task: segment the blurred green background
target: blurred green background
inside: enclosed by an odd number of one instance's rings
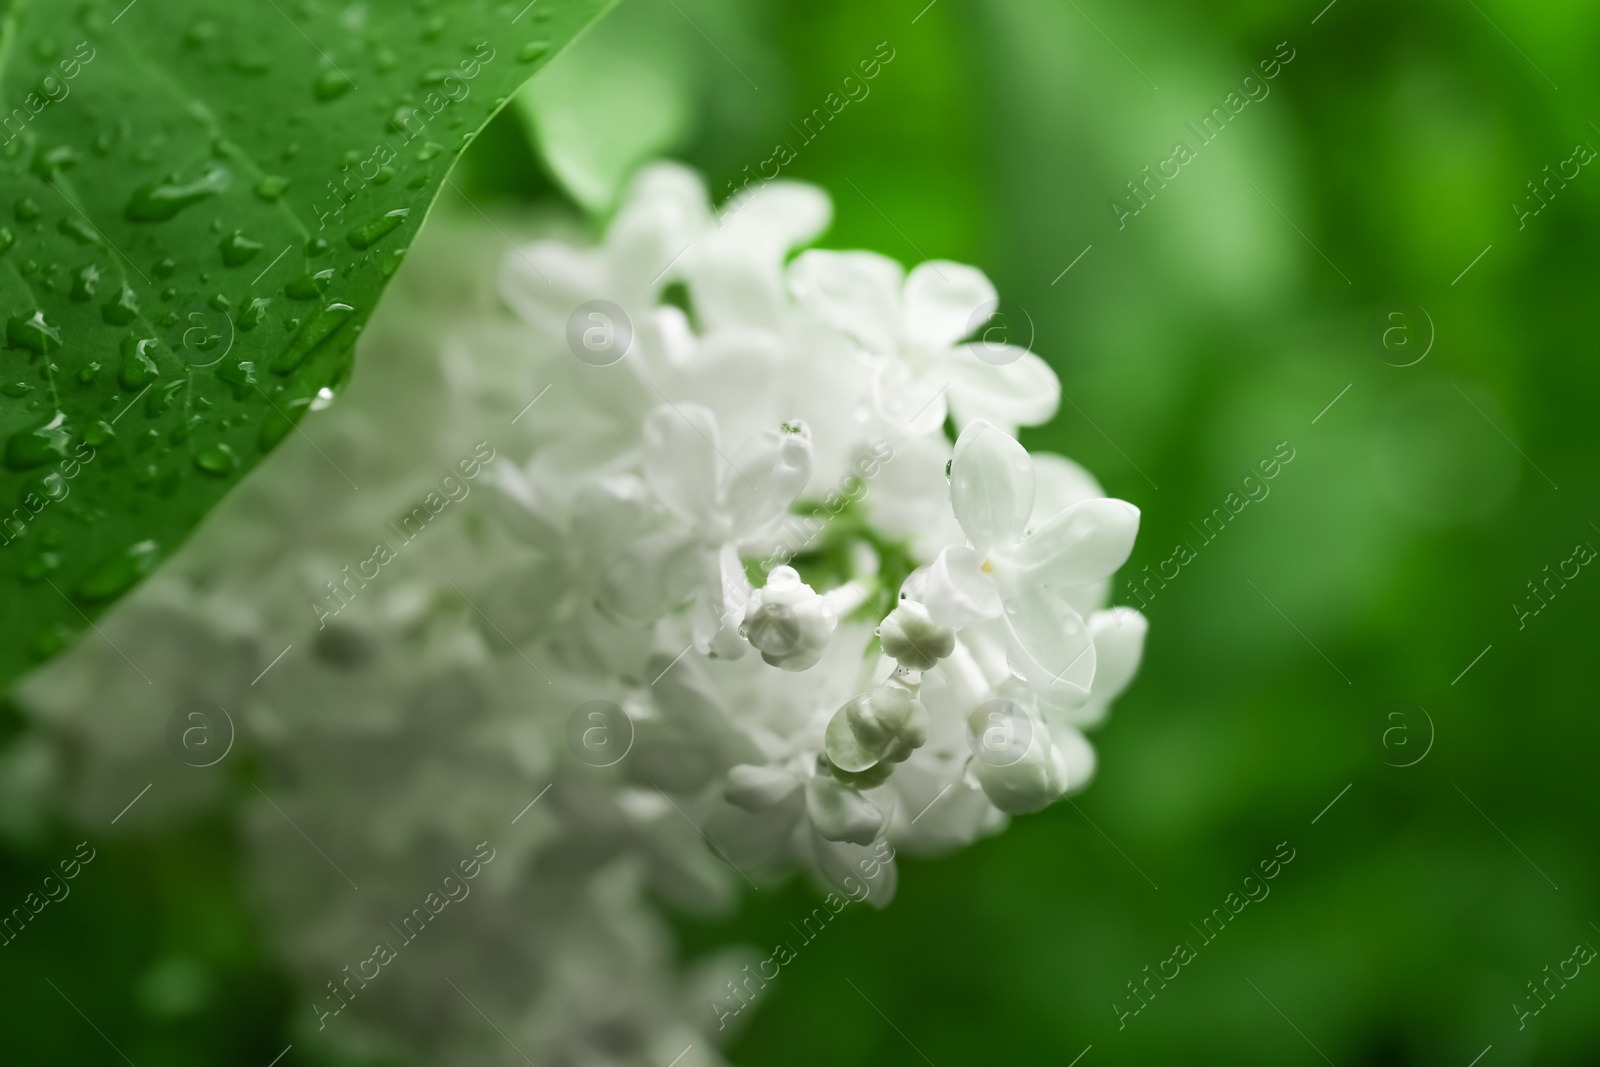
[[[1512,1005],[1584,940],[1600,945],[1594,676],[1600,582],[1586,566],[1535,616],[1529,587],[1586,543],[1598,545],[1595,321],[1600,178],[1583,167],[1536,216],[1528,184],[1599,139],[1600,7],[1459,0],[1114,5],[1097,0],[920,0],[863,6],[832,0],[626,0],[481,138],[457,180],[486,211],[563,197],[602,214],[626,169],[652,154],[688,159],[721,191],[787,141],[798,153],[783,175],[823,184],[837,204],[829,245],[979,264],[1003,293],[1006,328],[1056,367],[1066,396],[1059,418],[1024,441],[1075,457],[1145,515],[1129,578],[1192,545],[1197,555],[1147,601],[1152,626],[1143,673],[1096,736],[1101,772],[1089,791],[955,857],[904,861],[899,896],[885,913],[850,908],[769,987],[730,1052],[742,1064],[1082,1063],[1441,1064],[1552,1064],[1600,1062],[1600,978],[1584,970],[1521,1030]],[[173,827],[161,838],[121,839],[28,822],[0,796],[0,901],[20,900],[85,835],[100,849],[72,909],[50,910],[0,957],[5,1062],[121,1062],[76,1010],[37,981],[49,977],[138,1064],[263,1064],[284,1045],[292,992],[243,904],[237,851],[225,822]],[[770,947],[814,901],[798,884],[747,900],[732,922],[679,925],[686,958],[738,939]],[[1192,929],[1283,841],[1296,857],[1212,944]],[[1283,441],[1295,456],[1212,544],[1194,530]],[[1121,229],[1109,202],[1182,139],[1197,155]],[[792,129],[884,43],[894,56],[810,144]],[[1267,58],[1294,56],[1211,144],[1189,131]],[[1182,940],[1199,956],[1120,1030],[1116,1004]],[[7,736],[26,725],[5,708]]]

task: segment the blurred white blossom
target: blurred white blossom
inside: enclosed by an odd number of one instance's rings
[[[910,270],[873,253],[794,252],[826,229],[832,205],[818,188],[774,181],[720,220],[697,174],[665,163],[641,172],[598,246],[539,239],[506,251],[498,232],[439,220],[416,248],[368,335],[352,388],[332,413],[306,425],[318,450],[283,446],[159,575],[105,618],[103,632],[27,680],[21,698],[74,757],[57,771],[63,801],[87,812],[157,781],[126,827],[217,798],[225,780],[176,762],[162,740],[170,709],[201,697],[230,711],[251,788],[235,789],[252,846],[252,879],[306,992],[305,1032],[342,966],[369,956],[451,861],[487,841],[498,853],[471,891],[327,1023],[320,1039],[457,1063],[670,1061],[691,1046],[680,1067],[718,1063],[706,978],[678,973],[649,895],[704,913],[729,907],[737,891],[805,871],[823,888],[845,887],[875,843],[925,852],[959,847],[1086,784],[1095,756],[1084,736],[1135,674],[1146,625],[1136,611],[1105,606],[1108,579],[1130,553],[1140,514],[1060,457],[1031,456],[1011,435],[1054,414],[1056,376],[1033,352],[981,360],[964,341],[995,291],[978,269],[941,261]],[[375,577],[348,576],[445,473],[460,470],[474,486]],[[468,475],[462,457],[483,438],[496,458]],[[868,899],[886,905],[896,882],[891,860]],[[154,684],[133,686],[118,647],[140,664]],[[763,564],[784,529],[782,565]],[[477,1006],[505,1033],[485,1036]]]

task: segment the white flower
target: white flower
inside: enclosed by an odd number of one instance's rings
[[[933,620],[958,629],[1001,618],[1007,631],[1010,666],[1046,705],[1079,706],[1088,699],[1095,670],[1095,646],[1081,617],[1060,594],[1061,589],[1102,581],[1127,560],[1138,528],[1139,510],[1126,502],[1105,498],[1077,503],[1030,531],[1027,524],[1034,511],[1035,480],[1029,455],[1015,440],[981,419],[969,424],[957,441],[951,471],[951,503],[969,544],[944,548],[927,571],[922,597]]]
[[[852,338],[874,357],[874,394],[878,411],[892,425],[924,431],[941,427],[949,413],[960,427],[979,417],[1010,428],[1048,421],[1059,403],[1059,386],[1049,366],[1034,353],[1004,344],[963,345],[959,343],[983,324],[981,310],[995,306],[996,290],[980,270],[947,261],[929,261],[905,274],[898,263],[871,252],[807,251],[790,266],[789,283],[801,305]]]
[[[903,598],[884,620],[880,627],[879,633],[884,653],[897,661],[904,668],[920,671],[930,670],[942,659],[950,655],[955,645],[955,631],[933,621],[924,605],[909,599]]]
[[[735,630],[751,591],[736,549],[742,543],[753,541],[784,515],[809,478],[811,445],[804,426],[767,431],[745,444],[730,461],[722,457],[716,417],[710,410],[695,404],[667,404],[652,412],[643,426],[644,478],[663,506],[688,527],[688,542],[698,546],[702,556],[703,582],[700,594],[704,609],[695,615],[695,637],[700,646],[730,658],[741,655],[744,647]]]
[[[799,574],[792,567],[780,566],[771,571],[765,586],[751,594],[740,632],[761,654],[767,664],[791,671],[802,671],[816,665],[838,623],[837,614],[827,600],[801,581]]]
[[[820,234],[832,211],[825,192],[799,183],[771,183],[717,214],[692,171],[662,164],[641,171],[598,246],[546,236],[504,256],[498,231],[426,231],[364,343],[382,345],[390,374],[357,377],[335,410],[305,427],[364,488],[351,506],[326,507],[324,451],[284,450],[228,500],[159,577],[104,617],[105,641],[85,641],[19,690],[25,703],[72,740],[72,758],[52,760],[61,793],[97,819],[170,760],[162,734],[170,709],[199,695],[220,702],[273,778],[236,818],[250,828],[253,876],[284,931],[287,962],[331,1011],[325,983],[419,900],[439,867],[488,837],[504,852],[451,917],[459,937],[418,940],[410,963],[374,981],[327,1027],[353,1043],[375,1034],[452,1062],[472,1062],[480,1034],[448,1014],[413,1010],[436,997],[439,967],[478,969],[471,988],[503,991],[486,1007],[539,1062],[667,1060],[689,1045],[715,1065],[699,977],[677,973],[651,899],[709,914],[799,868],[828,890],[888,904],[899,876],[888,848],[956,849],[1087,784],[1095,755],[1080,731],[1097,725],[1138,668],[1146,622],[1133,610],[1106,607],[1109,575],[1127,558],[1140,516],[1066,459],[1030,456],[1008,433],[1051,416],[1059,396],[1054,373],[1030,351],[964,343],[995,298],[979,270],[943,261],[905,270],[872,252],[792,252]],[[583,361],[568,346],[569,321],[593,299],[618,304],[634,335],[625,359]],[[125,729],[106,730],[93,711],[122,701],[129,671],[116,647],[152,669]],[[220,792],[193,775],[187,801],[158,788],[143,805],[199,804]],[[300,825],[360,881],[358,895],[293,832]],[[430,498],[415,544],[390,524]],[[483,470],[462,460],[461,442],[493,436]],[[372,572],[375,537],[400,555]],[[562,983],[527,983],[530,967],[562,975]],[[295,540],[319,545],[317,556],[282,551]],[[585,739],[604,730],[604,759]]]

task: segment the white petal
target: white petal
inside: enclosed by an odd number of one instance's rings
[[[1101,498],[1106,495],[1098,481],[1084,468],[1068,458],[1049,452],[1033,452],[1036,486],[1035,508],[1029,524],[1035,529],[1073,505],[1086,500]]]
[[[783,306],[781,253],[765,258],[750,248],[722,242],[692,244],[678,267],[688,280],[692,305],[702,327],[706,331],[734,328],[772,328],[777,325]]]
[[[776,326],[785,307],[784,264],[791,250],[817,236],[831,220],[831,204],[826,194],[812,186],[788,182],[771,182],[725,206],[718,225],[692,244],[676,268],[688,279],[695,311],[704,329],[712,330],[735,326]]]
[[[709,525],[718,508],[718,472],[720,461],[716,417],[710,410],[697,404],[662,404],[649,414],[643,428],[645,447],[644,467],[647,482],[665,506],[687,524],[702,529]]]
[[[539,241],[519,247],[505,255],[499,281],[500,296],[518,317],[553,334],[563,335],[571,313],[583,302],[600,297],[610,297],[605,257],[595,249],[573,247],[559,241]]]
[[[756,537],[775,520],[783,516],[811,477],[812,444],[808,434],[771,429],[746,442],[733,457],[726,490],[727,510],[732,522],[732,534],[735,540]]]
[[[711,226],[709,205],[702,178],[690,169],[667,163],[644,168],[634,180],[627,197],[606,234],[605,244],[615,299],[630,309],[654,303],[655,293],[673,279],[679,255]]]
[[[901,343],[900,294],[903,272],[899,264],[883,256],[866,252],[839,252],[812,250],[803,253],[789,266],[788,279],[790,290],[801,307],[841,332],[854,338],[871,352],[882,355],[898,353]]]
[[[915,436],[934,434],[944,423],[948,413],[947,399],[951,381],[950,377],[935,371],[931,373],[918,373],[904,360],[897,358],[879,358],[873,369],[873,397],[878,413],[891,426]]]
[[[502,459],[490,465],[486,478],[489,494],[491,512],[497,516],[514,535],[548,555],[561,555],[566,545],[566,540],[560,528],[549,518],[550,502],[539,494],[522,470],[507,460]]]
[[[678,531],[664,531],[640,539],[608,560],[597,584],[597,601],[602,610],[617,620],[638,625],[651,624],[689,598],[704,577],[703,549]]]
[[[1095,750],[1088,740],[1078,731],[1069,727],[1051,726],[1051,737],[1057,751],[1057,767],[1062,773],[1063,793],[1076,793],[1085,789],[1095,773],[1097,762]]]
[[[906,279],[903,297],[906,334],[924,347],[936,350],[947,348],[971,334],[982,323],[972,321],[980,309],[995,302],[996,290],[984,273],[973,267],[948,261],[929,261],[914,268]]]
[[[1007,548],[1020,538],[1033,509],[1034,481],[1031,460],[1023,446],[985,421],[971,422],[959,437],[954,449],[951,472],[951,498],[954,514],[978,555],[986,557],[994,550]]]
[[[1129,558],[1138,530],[1141,512],[1133,505],[1113,498],[1099,498],[1073,505],[1027,536],[1009,555],[1008,564],[1019,567],[1035,581],[1046,584],[1079,585],[1104,579],[1116,571]]]
[[[843,842],[830,842],[812,830],[809,843],[818,877],[828,889],[837,889],[854,900],[865,900],[878,910],[886,907],[893,899],[897,886],[897,867],[893,858],[884,859],[884,855],[893,856],[892,852],[885,853],[885,845],[862,846]]]
[[[958,630],[983,620],[997,617],[1001,612],[1001,601],[993,580],[981,570],[982,559],[971,548],[951,546],[944,548],[924,573],[921,596],[930,617],[940,625]]]
[[[724,544],[711,562],[707,579],[709,587],[704,599],[702,611],[697,612],[693,620],[695,643],[704,651],[724,659],[738,659],[750,648],[739,635],[738,630],[751,598],[751,587],[733,544]]]
[[[875,840],[884,823],[882,812],[858,792],[829,776],[819,775],[808,780],[806,788],[807,811],[818,833],[830,841],[867,845]]]
[[[1071,707],[1080,706],[1088,699],[1096,668],[1096,650],[1087,628],[1080,616],[1056,596],[1032,584],[1005,590],[1005,617],[1012,639],[1008,652],[1010,666],[1045,704]]]
[[[1059,405],[1060,385],[1055,373],[1043,359],[1031,352],[1017,350],[1017,358],[1012,362],[997,366],[980,360],[975,353],[979,346],[963,346],[954,350],[946,363],[955,382],[950,391],[951,410],[958,426],[964,427],[976,419],[986,419],[1005,429],[1044,423],[1054,415]],[[994,359],[994,346],[987,346],[987,354]]]
[[[729,802],[746,811],[761,812],[778,805],[798,787],[800,781],[793,772],[769,766],[742,764],[729,769],[728,782],[724,795]]]
[[[1140,663],[1148,622],[1138,611],[1125,607],[1118,607],[1097,612],[1088,619],[1088,628],[1096,649],[1097,666],[1092,691],[1097,699],[1111,700],[1118,696],[1132,680]]]
[[[737,241],[754,244],[783,253],[812,241],[826,230],[832,219],[831,200],[826,192],[814,185],[787,181],[769,181],[752,190],[748,195],[730,200],[721,211],[722,230]]]

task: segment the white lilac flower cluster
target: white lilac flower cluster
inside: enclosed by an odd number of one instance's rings
[[[630,1062],[644,1055],[715,1064],[715,959],[695,978],[676,974],[648,895],[706,911],[801,868],[827,889],[843,887],[879,843],[920,852],[959,847],[1086,784],[1095,762],[1085,737],[1137,669],[1146,623],[1136,611],[1106,607],[1110,576],[1129,556],[1140,514],[1063,457],[1028,454],[1013,435],[1055,413],[1058,381],[1036,354],[970,338],[995,306],[995,289],[977,269],[939,260],[910,270],[872,252],[801,251],[830,221],[827,195],[803,183],[771,182],[718,214],[694,173],[665,163],[642,171],[599,245],[545,238],[506,251],[499,230],[435,223],[364,341],[363,366],[335,412],[305,424],[316,450],[286,448],[231,499],[172,563],[101,623],[103,633],[29,679],[20,694],[45,726],[35,750],[14,758],[83,812],[157,781],[126,827],[229,793],[229,780],[174,748],[172,710],[200,698],[223,710],[249,764],[249,788],[233,788],[252,842],[252,882],[313,998],[315,1031],[371,1049],[412,1047],[445,1062]],[[452,861],[481,845],[499,856],[463,898],[416,937],[406,917]],[[892,863],[869,898],[880,907],[893,895]]]

